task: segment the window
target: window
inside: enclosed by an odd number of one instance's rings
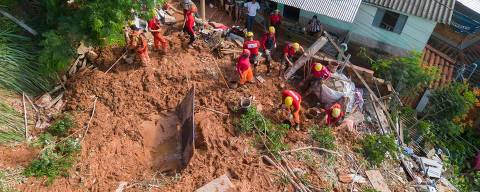
[[[285,4],[283,12],[283,16],[288,19],[295,20],[293,21],[298,21],[299,19],[300,13],[300,9],[298,8],[286,5]]]
[[[373,21],[372,25],[386,30],[400,34],[402,31],[406,23],[408,17],[405,15],[400,14],[395,12],[383,9],[378,8]]]

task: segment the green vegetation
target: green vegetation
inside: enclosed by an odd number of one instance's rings
[[[19,142],[24,140],[25,138],[25,131],[23,121],[23,115],[19,112],[14,109],[7,104],[2,101],[0,101],[0,143],[13,142]]]
[[[413,89],[414,90],[424,86],[428,85],[428,83],[437,78],[439,74],[438,68],[434,67],[426,67],[421,65],[421,59],[422,53],[412,51],[410,55],[403,57],[393,56],[395,57],[381,58],[376,58],[374,59],[368,56],[366,49],[362,48],[358,54],[360,56],[367,59],[372,66],[372,68],[375,72],[380,74],[382,78],[391,82],[395,88],[396,91],[403,94],[411,94]]]
[[[51,184],[58,176],[68,176],[68,169],[72,167],[75,161],[75,155],[80,151],[81,147],[80,143],[78,139],[63,137],[67,135],[69,129],[73,128],[74,123],[70,116],[65,115],[48,128],[46,133],[41,134],[33,144],[34,146],[43,148],[39,155],[39,157],[31,162],[24,172],[25,176],[46,177],[47,179],[47,184]]]
[[[323,148],[330,149],[334,149],[336,148],[335,141],[335,137],[333,134],[333,129],[328,127],[319,128],[318,124],[313,126],[309,128],[309,133],[313,140],[314,140],[319,143],[319,146]]]
[[[360,142],[362,146],[360,150],[365,157],[371,164],[375,166],[379,166],[383,161],[385,159],[385,155],[388,153],[393,156],[397,153],[397,145],[394,138],[390,136],[374,134],[375,135],[366,135]]]
[[[0,191],[3,192],[19,192],[19,191],[15,189],[15,185],[20,183],[25,182],[25,177],[21,174],[23,170],[22,166],[17,168],[9,168],[0,170]]]
[[[55,123],[48,127],[47,131],[54,136],[66,136],[68,132],[74,125],[74,121],[73,121],[71,116],[67,115],[63,115],[65,116],[56,121],[55,122]]]
[[[241,133],[245,133],[256,132],[261,139],[265,142],[268,148],[272,153],[277,154],[282,150],[286,149],[287,145],[283,141],[286,134],[289,126],[284,124],[280,125],[275,125],[269,120],[263,117],[263,115],[259,113],[253,105],[252,107],[248,108],[246,113],[242,115],[238,123],[237,127],[237,131]]]
[[[36,62],[36,56],[32,49],[32,41],[28,37],[20,35],[18,27],[12,22],[4,18],[0,18],[0,42],[0,77],[0,88],[18,92],[26,92],[30,94],[36,94],[46,90],[50,87],[49,78],[44,77],[39,71],[39,66]]]
[[[416,131],[415,138],[406,138],[408,142],[415,139],[422,138],[421,147],[434,146],[448,152],[449,156],[447,161],[451,170],[453,171],[453,177],[449,179],[459,188],[469,191],[480,188],[480,185],[475,183],[478,175],[470,174],[471,165],[470,163],[473,159],[476,152],[474,146],[480,146],[479,135],[472,126],[465,120],[476,101],[475,94],[467,84],[459,83],[453,83],[440,89],[433,91],[428,104],[424,111],[424,117],[415,124],[415,120],[409,120],[405,125],[406,131]],[[407,108],[402,110],[400,117],[412,119],[417,116],[415,110]]]

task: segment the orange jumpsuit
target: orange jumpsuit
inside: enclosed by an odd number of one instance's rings
[[[240,77],[239,84],[242,85],[246,83],[247,81],[249,82],[253,81],[253,72],[249,61],[249,57],[244,56],[240,56],[238,59],[236,69],[237,67],[237,72],[238,72]]]
[[[146,37],[142,35],[140,31],[133,31],[130,36],[129,48],[131,49],[135,49],[137,55],[140,59],[142,63],[144,66],[149,64],[148,45]]]
[[[168,44],[168,43],[165,38],[164,38],[160,32],[152,32],[152,34],[154,38],[154,48],[156,49],[160,49],[160,45],[166,52]],[[159,30],[160,28],[160,24],[158,20],[159,19],[153,18],[148,22],[148,26],[150,30]]]

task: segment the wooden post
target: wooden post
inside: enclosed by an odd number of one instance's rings
[[[300,57],[287,71],[284,75],[284,79],[288,79],[299,69],[308,61],[309,61],[311,57],[317,53],[328,41],[327,38],[326,38],[322,36],[313,44],[306,50],[305,49],[305,54]]]
[[[206,21],[206,13],[205,8],[206,10],[205,0],[200,0],[201,10],[201,16],[203,21]]]

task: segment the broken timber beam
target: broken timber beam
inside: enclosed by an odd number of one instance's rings
[[[0,10],[0,13],[4,16],[8,18],[26,30],[30,33],[35,36],[39,34],[33,29],[27,25],[23,22],[16,18],[10,14],[2,10]]]
[[[286,79],[289,79],[296,71],[303,67],[304,64],[316,53],[328,42],[327,38],[322,36],[304,52],[306,53],[300,57],[294,64],[294,65],[290,67],[284,75],[285,80]]]

